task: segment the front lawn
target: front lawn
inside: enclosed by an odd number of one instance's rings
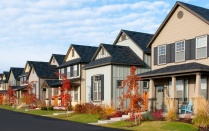
[[[197,127],[190,124],[183,123],[179,122],[175,122],[159,121],[150,121],[142,122],[142,124],[138,126],[134,126],[130,127],[130,125],[134,124],[133,122],[131,123],[128,121],[122,121],[118,122],[106,124],[100,125],[102,126],[116,128],[126,129],[129,130],[146,131],[198,131],[198,129]]]

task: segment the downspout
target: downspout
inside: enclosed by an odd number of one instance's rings
[[[81,103],[81,86],[82,88],[81,84],[82,80],[81,79],[82,79],[81,75],[82,77],[81,65],[80,63],[80,67],[79,74],[80,72],[80,105]]]

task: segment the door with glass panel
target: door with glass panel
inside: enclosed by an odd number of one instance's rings
[[[156,104],[156,109],[162,109],[163,105],[163,98],[164,94],[163,96],[164,88],[163,86],[156,86],[156,99],[157,97]]]

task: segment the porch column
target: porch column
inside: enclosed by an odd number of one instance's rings
[[[156,106],[155,107],[156,100],[155,91],[154,80],[152,79],[150,79],[149,84],[149,97],[148,106],[148,110],[151,111],[155,110]]]
[[[172,98],[176,98],[177,97],[176,84],[176,77],[174,76],[172,76],[172,86],[171,90],[172,92],[170,96]]]
[[[199,73],[196,74],[196,78],[195,91],[195,95],[193,96],[197,97],[200,96],[201,92],[200,93],[201,89],[200,91],[201,87],[201,74]]]

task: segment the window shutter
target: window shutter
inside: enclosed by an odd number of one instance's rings
[[[191,50],[190,51],[191,47],[191,42],[190,44],[191,40],[186,40],[185,43],[185,60],[191,60],[191,58],[190,54]]]
[[[191,51],[190,54],[191,59],[195,59],[196,57],[195,58],[196,54],[196,38],[192,39],[191,38],[190,45],[191,46],[190,51]]]
[[[170,63],[171,61],[171,44],[167,44],[169,45],[166,45],[166,63]]]
[[[73,77],[73,66],[70,66],[70,77]]]
[[[207,35],[207,55],[209,58],[209,35]]]
[[[104,100],[104,75],[101,75],[101,100]]]
[[[170,61],[171,63],[175,62],[175,43],[172,43],[170,49],[171,47],[170,52]]]
[[[79,68],[79,63],[77,66],[77,76],[79,76],[79,70],[82,68]]]
[[[64,75],[67,76],[67,68],[64,68]]]
[[[158,63],[158,47],[155,47],[154,50],[154,65],[157,65]]]
[[[91,101],[93,101],[93,76],[91,76]]]

